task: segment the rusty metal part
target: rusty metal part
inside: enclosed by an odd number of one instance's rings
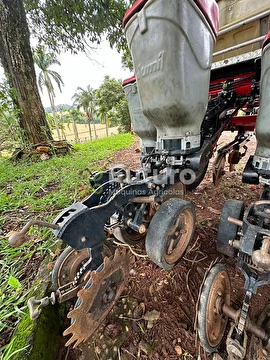
[[[78,272],[80,268],[85,262],[89,260],[90,256],[89,250],[86,248],[87,249],[75,250],[77,249],[73,249],[63,258],[65,259],[61,259],[61,262],[57,268],[57,271],[55,275],[57,279],[57,288],[61,287],[73,281]],[[55,267],[57,264],[56,262]]]
[[[248,317],[247,317],[245,326],[245,330],[253,334],[260,339],[264,341],[268,340],[268,336],[265,330],[260,326],[256,324]],[[222,307],[222,311],[231,319],[236,323],[239,321],[240,314],[240,310],[236,310],[229,305],[227,304],[223,304]],[[270,332],[270,327],[269,330]]]
[[[140,225],[134,224],[134,219],[128,219],[126,226],[117,226],[113,228],[113,234],[117,240],[130,245],[135,245],[143,241],[144,241],[146,233],[147,233],[147,229],[145,224],[149,224],[152,218],[156,212],[159,206],[159,204],[155,202],[151,202],[146,205],[145,212],[142,216]],[[115,221],[112,217],[110,221]]]
[[[26,235],[28,232],[31,226],[36,225],[40,226],[41,227],[45,227],[57,230],[58,228],[59,230],[59,225],[53,224],[39,220],[30,220],[23,228],[22,230],[18,231],[12,231],[8,234],[9,238],[8,241],[10,246],[13,247],[18,247],[27,241]]]
[[[140,234],[145,234],[147,229],[146,230],[146,226],[143,224],[138,225],[133,223],[133,219],[128,219],[127,221],[127,225],[133,230],[139,233]]]
[[[175,222],[168,232],[167,241],[167,247],[165,257],[166,262],[169,264],[173,264],[179,260],[184,253],[189,243],[194,230],[195,225],[194,214],[190,208],[187,208],[181,211]]]
[[[199,292],[196,304],[196,314],[194,324],[194,329],[197,333],[198,327],[198,312],[200,300],[201,295],[204,285],[206,279],[210,271],[215,264],[218,263],[218,259],[217,259],[213,261],[212,261],[207,270],[205,271],[204,276],[201,283],[199,290]]]
[[[222,177],[225,173],[224,169],[226,161],[226,154],[222,154],[218,155],[213,165],[212,172],[213,172],[212,177],[213,175],[213,183],[216,187],[217,186],[219,185],[222,178]]]
[[[83,289],[78,292],[78,300],[73,310],[68,313],[67,317],[71,319],[71,326],[64,331],[64,335],[72,335],[65,345],[68,346],[74,343],[74,348],[87,339],[94,333],[113,307],[123,291],[125,284],[125,280],[128,274],[129,266],[129,255],[124,251],[120,251],[118,248],[113,259],[105,257],[103,263],[97,271],[92,271],[90,280],[87,283]]]
[[[240,309],[236,310],[233,308],[228,304],[224,303],[222,306],[222,310],[228,317],[234,321],[234,323],[237,323],[240,315]]]
[[[229,216],[228,218],[228,222],[230,222],[238,226],[242,227],[243,225],[243,221],[239,220],[240,219],[236,219],[234,218]]]
[[[229,240],[228,244],[234,248],[236,249],[240,249],[241,247],[241,245],[240,240]]]
[[[75,287],[73,282],[71,282],[66,284],[57,289],[56,294],[57,299],[59,303],[62,303],[73,298],[77,296],[78,291],[83,288],[84,284],[89,280],[90,274],[91,272],[89,271],[84,278],[84,281],[80,284],[76,286]]]
[[[156,195],[152,195],[148,196],[138,196],[131,199],[130,202],[135,203],[141,204],[148,203],[152,203],[156,201]]]
[[[270,237],[268,236],[264,236],[263,239],[262,246],[260,250],[255,250],[252,254],[252,260],[255,265],[259,268],[266,270],[270,270],[270,256],[269,252],[270,248]]]
[[[227,322],[227,316],[223,316],[225,315],[222,310],[222,304],[230,304],[230,282],[228,274],[226,271],[223,270],[218,273],[212,284],[211,290],[209,294],[209,297],[206,311],[207,319],[206,327],[206,331],[208,338],[209,343],[214,347],[219,344],[224,334],[226,328]]]
[[[76,296],[79,290],[83,288],[83,287],[89,279],[91,275],[92,268],[91,267],[92,256],[90,254],[90,249],[86,249],[78,250],[72,249],[71,253],[67,252],[67,256],[61,259],[62,253],[59,258],[60,262],[59,266],[55,265],[53,272],[52,277],[54,288],[57,289],[56,294],[59,303],[64,302]],[[103,244],[102,258],[109,257],[113,256],[113,251],[108,242]]]

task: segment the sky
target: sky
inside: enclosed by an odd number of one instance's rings
[[[100,86],[104,79],[105,75],[108,75],[114,78],[123,80],[133,75],[127,70],[123,70],[121,62],[121,55],[115,50],[111,49],[108,42],[104,40],[98,49],[91,53],[91,59],[89,58],[83,53],[77,55],[73,55],[67,52],[60,54],[57,58],[60,62],[62,66],[56,65],[51,67],[51,69],[56,71],[61,75],[64,85],[61,94],[58,89],[55,83],[55,104],[67,104],[72,105],[73,102],[72,97],[76,91],[77,87],[86,88],[89,84],[92,88],[96,89]],[[44,107],[49,107],[50,105],[49,99],[45,89],[40,93],[42,101]],[[3,72],[0,68],[0,79],[3,79]],[[39,70],[36,69],[37,75]]]

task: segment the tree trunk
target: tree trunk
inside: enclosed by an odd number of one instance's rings
[[[73,130],[75,139],[75,143],[79,143],[79,138],[77,126],[75,119],[72,119]]]
[[[35,144],[48,140],[52,140],[52,135],[46,120],[44,108],[43,108],[38,90],[35,71],[30,44],[30,36],[24,8],[22,0],[0,0],[0,59],[5,72],[8,77],[11,84],[15,89],[17,94],[17,101],[18,105],[21,110],[20,119],[20,125],[24,131],[26,137],[31,144]]]
[[[91,142],[93,140],[92,135],[91,124],[91,120],[89,114],[87,114],[88,126],[89,130],[90,140]]]
[[[107,138],[109,135],[109,131],[108,130],[109,126],[108,122],[110,121],[107,120],[107,116],[105,119],[106,134]]]
[[[96,129],[96,125],[94,120],[93,118],[93,122],[95,137],[96,140],[98,137]]]
[[[97,139],[97,135],[95,123],[94,117],[92,112],[90,113],[89,114],[89,119],[92,119],[88,121],[90,122],[91,120],[93,123],[95,138],[96,139]]]

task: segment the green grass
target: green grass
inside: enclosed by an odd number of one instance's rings
[[[32,163],[28,161],[23,161],[16,164],[10,162],[10,160],[0,160],[0,212],[14,211],[14,209],[27,209],[37,211],[45,211],[49,210],[53,207],[59,209],[69,205],[73,202],[89,194],[90,189],[88,180],[89,174],[86,173],[79,175],[78,171],[87,168],[91,171],[97,170],[97,162],[106,159],[109,163],[111,155],[114,151],[128,147],[134,140],[133,136],[129,134],[122,134],[116,136],[102,139],[75,146],[75,150],[70,156],[60,157],[54,157],[46,161],[40,161],[36,163]]]
[[[55,157],[45,161],[32,162],[28,159],[15,163],[8,159],[0,158],[0,226],[1,230],[0,235],[0,334],[11,332],[27,309],[25,304],[31,285],[24,273],[24,267],[28,260],[37,255],[42,258],[49,250],[54,241],[50,231],[46,229],[32,229],[32,234],[35,241],[28,242],[18,248],[12,248],[8,246],[7,240],[4,235],[11,229],[21,229],[31,217],[44,219],[50,221],[64,208],[76,201],[80,201],[91,193],[89,182],[89,173],[83,170],[87,168],[91,171],[96,171],[109,166],[115,151],[129,147],[134,141],[134,137],[127,133],[74,146],[75,149],[69,156]],[[0,351],[0,358],[9,352],[9,348],[5,346]]]

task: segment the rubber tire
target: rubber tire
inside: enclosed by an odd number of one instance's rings
[[[218,230],[217,238],[216,243],[217,251],[231,258],[235,257],[236,249],[228,244],[229,240],[233,240],[237,237],[238,225],[228,222],[228,217],[230,216],[239,220],[242,218],[244,210],[244,202],[235,200],[227,200],[221,212]]]
[[[204,282],[199,301],[198,310],[197,320],[198,336],[201,343],[204,349],[208,352],[212,353],[216,351],[220,345],[221,341],[214,347],[210,345],[208,340],[206,328],[207,320],[206,315],[206,311],[209,297],[211,289],[211,286],[215,280],[216,276],[223,270],[227,271],[224,265],[219,263],[212,267]],[[224,332],[225,334],[226,326]]]
[[[209,160],[206,165],[201,172],[197,172],[195,181],[191,184],[190,185],[186,185],[186,190],[191,191],[198,187],[199,185],[203,180],[207,171],[209,163]]]
[[[191,240],[194,232],[196,219],[196,215],[194,205],[190,202],[177,198],[171,198],[166,201],[162,203],[153,217],[150,223],[146,237],[145,244],[147,254],[152,261],[160,267],[166,270],[171,270],[176,264],[182,256],[174,263],[170,264],[166,262],[165,257],[167,249],[166,248],[167,243],[166,242],[167,236],[170,229],[181,212],[186,209],[190,209],[193,215],[193,227],[191,235],[189,241]]]

